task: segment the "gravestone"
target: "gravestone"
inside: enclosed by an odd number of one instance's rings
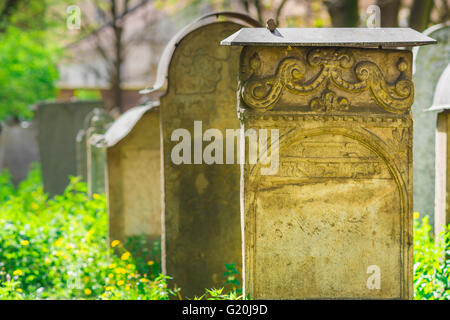
[[[157,104],[150,104],[146,106],[140,106],[129,109],[116,120],[112,124],[103,136],[93,135],[96,144],[106,148],[107,174],[107,195],[109,218],[109,236],[110,242],[117,240],[124,242],[131,237],[144,235],[149,243],[160,242],[161,230],[161,181],[160,128],[159,109]]]
[[[11,174],[11,179],[14,185],[16,186],[27,177],[28,173],[33,162],[39,162],[39,150],[37,140],[37,131],[35,125],[29,122],[18,122],[4,125],[1,132],[0,153],[0,170],[4,169],[8,169]]]
[[[74,102],[40,102],[35,107],[35,117],[37,122],[38,132],[38,142],[40,154],[44,190],[51,196],[63,193],[69,182],[69,175],[76,176],[77,172],[76,137],[78,132],[82,128],[85,117],[89,113],[95,108],[103,108],[103,102],[99,101],[78,101]]]
[[[239,166],[235,164],[206,164],[201,158],[201,150],[192,160],[192,164],[175,164],[171,155],[178,141],[173,141],[172,134],[179,128],[201,144],[203,132],[194,132],[194,121],[201,125],[203,130],[214,129],[225,135],[225,129],[238,129],[239,125],[235,110],[239,48],[226,48],[219,45],[221,39],[245,25],[254,26],[260,24],[243,14],[223,14],[219,13],[202,17],[178,33],[169,43],[163,53],[158,68],[158,76],[155,86],[150,92],[153,96],[160,94],[161,125],[163,149],[163,200],[163,209],[162,264],[163,272],[173,277],[173,283],[180,287],[182,296],[191,298],[202,295],[206,288],[223,287],[224,280],[222,276],[225,270],[225,264],[235,264],[236,268],[241,271],[242,252],[239,213]],[[214,20],[220,16],[221,21]]]
[[[105,193],[106,165],[106,150],[104,146],[98,142],[99,137],[104,134],[114,120],[113,117],[102,109],[97,108],[92,111],[92,114],[89,119],[88,126],[86,130],[86,160],[88,192],[88,196],[92,197],[94,193],[99,194]]]
[[[392,48],[434,43],[431,39],[411,29],[363,28],[276,29],[272,32],[264,28],[244,29],[221,42],[225,45],[243,45],[240,61],[238,107],[243,131],[253,130],[260,135],[270,130],[270,139],[264,136],[259,145],[259,162],[246,161],[241,170],[241,211],[244,239],[244,293],[252,299],[367,298],[413,298],[412,185],[412,119],[410,110],[414,97],[412,77],[412,55],[410,51]],[[247,158],[252,154],[245,145]],[[241,149],[245,141],[241,132]]]
[[[450,225],[450,136],[450,63],[445,69],[438,81],[434,95],[433,104],[429,110],[438,113],[437,118],[435,151],[436,151],[435,175],[436,179],[435,190],[435,215],[434,228],[436,237],[444,230],[444,226]]]
[[[431,106],[433,99],[433,94],[440,75],[450,61],[450,25],[437,25],[426,30],[424,34],[437,40],[437,44],[433,46],[428,46],[415,48],[414,66],[415,100],[412,108],[414,119],[414,126],[413,135],[414,139],[413,156],[414,186],[413,190],[414,194],[414,211],[418,212],[422,215],[429,215],[431,224],[433,225],[434,217],[435,179],[435,137],[436,113],[430,112],[424,112]]]
[[[77,166],[77,175],[81,177],[82,181],[87,182],[88,178],[87,167],[87,152],[86,147],[87,149],[86,132],[89,127],[89,123],[95,112],[91,111],[86,116],[84,120],[82,129],[79,130],[76,136],[76,144]]]

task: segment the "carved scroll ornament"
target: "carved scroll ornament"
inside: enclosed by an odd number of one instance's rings
[[[355,64],[353,54],[346,49],[312,49],[307,56],[307,64],[297,57],[287,57],[280,62],[275,75],[264,78],[255,78],[254,74],[258,71],[261,63],[257,54],[252,55],[249,62],[253,75],[242,85],[241,94],[243,100],[248,107],[263,111],[270,110],[280,98],[285,90],[297,95],[313,96],[308,105],[312,111],[326,111],[335,110],[344,111],[349,109],[350,103],[346,98],[338,97],[330,88],[332,84],[342,91],[350,93],[358,93],[368,91],[378,105],[385,110],[394,113],[403,113],[411,107],[414,97],[414,90],[413,83],[404,72],[408,69],[407,63],[402,57],[398,60],[396,66],[401,75],[392,83],[388,82],[377,64],[370,61],[361,61]],[[305,79],[308,66],[321,66],[320,71],[310,79]],[[356,81],[347,81],[342,75],[346,73],[352,73]],[[322,90],[324,82],[327,88]]]

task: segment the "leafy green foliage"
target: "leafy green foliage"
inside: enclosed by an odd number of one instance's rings
[[[58,76],[56,65],[57,50],[49,45],[42,31],[24,31],[15,27],[9,27],[5,33],[0,34],[0,120],[3,120],[9,116],[25,119],[31,119],[33,115],[28,106],[40,100],[54,98],[56,93],[55,82]]]
[[[440,300],[444,299],[449,301],[450,297],[450,230],[448,227],[441,233],[436,241],[432,235],[428,216],[425,216],[420,223],[416,218],[414,222],[414,283],[415,299]]]
[[[131,253],[124,248],[120,242],[114,242],[118,255],[114,254],[107,244],[107,218],[105,197],[97,194],[91,201],[87,195],[86,185],[75,178],[71,178],[71,182],[63,194],[49,200],[41,185],[39,168],[36,166],[30,173],[28,178],[20,184],[16,190],[11,188],[7,172],[0,175],[0,190],[10,190],[9,196],[4,191],[1,195],[3,200],[0,204],[0,299],[133,299],[167,299],[172,292],[167,287],[166,276],[152,274],[152,270],[149,266],[145,273],[139,273]]]

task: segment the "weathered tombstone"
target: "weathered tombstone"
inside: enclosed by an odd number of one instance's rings
[[[225,270],[225,264],[234,264],[240,271],[242,256],[239,211],[239,166],[235,164],[205,164],[200,157],[194,156],[192,164],[175,164],[171,157],[172,151],[177,142],[173,140],[173,132],[180,128],[201,144],[203,132],[194,132],[194,121],[198,121],[205,131],[214,128],[225,134],[225,129],[240,128],[235,109],[237,81],[237,72],[240,49],[221,47],[220,40],[244,26],[254,26],[260,24],[245,15],[234,13],[214,13],[199,19],[182,30],[169,42],[164,51],[159,64],[157,81],[150,93],[154,96],[160,96],[160,104],[163,151],[163,211],[162,264],[163,272],[174,278],[173,282],[180,288],[182,296],[192,298],[196,295],[202,295],[206,288],[223,286],[223,274]],[[220,22],[214,20],[220,16]]]
[[[20,182],[26,178],[31,166],[32,162],[39,162],[39,150],[37,140],[37,133],[36,128],[33,123],[27,122],[16,122],[4,125],[1,132],[0,165],[0,170],[5,168],[10,171],[13,184],[17,186]]]
[[[123,242],[129,237],[145,235],[149,243],[160,241],[161,231],[161,179],[160,130],[159,108],[155,103],[145,106],[140,106],[129,109],[114,122],[102,137],[103,142],[97,137],[97,144],[102,144],[106,149],[107,173],[107,195],[109,218],[109,241],[119,240]]]
[[[89,124],[86,133],[86,158],[88,193],[89,197],[92,197],[95,193],[100,194],[105,193],[106,163],[106,150],[102,143],[97,143],[102,136],[110,126],[114,118],[102,109],[97,108],[92,111],[92,115],[89,120]]]
[[[38,141],[40,154],[44,191],[50,194],[50,196],[62,193],[68,184],[70,175],[77,176],[76,135],[83,126],[85,116],[95,108],[103,108],[103,102],[99,101],[78,101],[76,102],[40,102],[35,107],[35,113],[38,129]]]
[[[412,108],[414,119],[414,123],[413,138],[414,142],[413,153],[413,174],[414,180],[413,185],[414,211],[418,212],[422,215],[429,215],[432,225],[434,218],[435,178],[434,166],[435,160],[435,134],[434,130],[436,122],[436,114],[431,112],[423,112],[429,108],[432,103],[434,93],[438,79],[442,72],[450,61],[450,24],[434,26],[426,30],[424,34],[437,40],[437,45],[414,48],[414,74],[413,78],[415,85],[415,100]]]
[[[81,177],[83,182],[87,182],[88,178],[87,167],[87,151],[86,132],[89,127],[89,123],[95,112],[91,111],[86,116],[83,122],[83,127],[78,132],[76,136],[76,145],[77,167],[77,175]]]
[[[435,174],[436,172],[435,197],[435,210],[434,231],[437,236],[444,230],[444,226],[450,225],[450,89],[450,63],[442,74],[437,84],[432,105],[429,111],[437,112],[436,143],[435,147],[436,153]]]
[[[244,246],[244,294],[256,299],[355,298],[412,298],[412,232],[412,119],[410,110],[414,97],[411,51],[387,47],[405,47],[429,43],[434,41],[411,29],[366,28],[276,29],[272,32],[264,28],[243,29],[221,42],[225,45],[243,45],[240,62],[239,81],[239,105],[242,130],[254,129],[260,134],[270,129],[270,147],[259,144],[260,160],[255,164],[245,162],[241,171],[241,192]],[[260,163],[270,155],[270,167]],[[245,145],[241,132],[241,148]]]

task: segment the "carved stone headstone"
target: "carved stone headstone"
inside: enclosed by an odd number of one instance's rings
[[[103,110],[97,108],[92,111],[92,115],[89,120],[88,124],[88,128],[86,131],[86,159],[88,192],[89,198],[95,193],[100,194],[105,192],[106,164],[106,150],[102,143],[99,144],[98,137],[105,133],[113,121],[113,117]]]
[[[433,96],[439,77],[447,65],[450,61],[450,25],[438,25],[428,29],[423,33],[439,41],[436,45],[432,46],[418,47],[414,57],[414,66],[415,100],[412,108],[414,119],[414,129],[413,135],[414,139],[413,156],[414,186],[413,190],[414,194],[414,211],[418,212],[422,215],[430,215],[430,224],[433,224],[434,216],[435,180],[434,164],[435,162],[435,136],[436,114],[432,112],[423,112],[432,105]]]
[[[150,243],[154,241],[160,241],[161,231],[161,181],[160,128],[159,109],[157,105],[135,107],[128,110],[117,119],[100,139],[98,135],[92,138],[97,139],[97,144],[106,147],[107,175],[107,196],[109,216],[109,241],[119,240],[123,242],[130,237],[144,235]]]
[[[276,29],[273,34],[267,29],[243,29],[221,43],[229,45],[243,45],[239,76],[239,107],[243,130],[270,131],[270,138],[260,150],[259,161],[255,164],[245,162],[241,172],[242,213],[244,240],[244,294],[256,299],[355,298],[412,298],[412,119],[410,110],[414,97],[412,77],[412,53],[407,50],[380,48],[433,43],[430,39],[410,29]],[[276,154],[269,169],[261,162],[264,158]]]
[[[433,104],[429,110],[430,111],[438,112],[436,132],[436,142],[435,146],[436,154],[435,171],[436,175],[435,194],[435,210],[434,231],[437,236],[444,230],[444,226],[450,225],[450,89],[450,65],[449,63],[438,81],[434,95]]]
[[[221,17],[229,21],[214,22],[200,19],[187,27],[172,39],[161,58],[159,79],[163,79],[151,93],[160,91],[162,96],[160,99],[164,172],[163,241],[162,246],[163,272],[174,278],[173,283],[180,287],[182,296],[191,298],[202,295],[206,288],[222,287],[224,280],[222,276],[225,270],[225,264],[233,264],[241,271],[242,252],[239,213],[239,166],[235,164],[207,164],[202,159],[202,151],[187,151],[192,159],[191,164],[184,163],[176,164],[171,157],[173,149],[178,142],[172,136],[177,129],[186,130],[198,147],[202,148],[203,132],[209,129],[217,129],[225,138],[225,129],[239,129],[235,106],[236,102],[237,72],[240,49],[221,47],[220,40],[245,25],[258,25],[257,22],[241,14]],[[194,122],[203,127],[194,133]],[[203,147],[208,144],[203,141]]]
[[[69,175],[77,176],[76,135],[83,126],[85,116],[95,108],[103,108],[103,102],[99,101],[78,101],[76,102],[41,102],[36,105],[35,117],[37,122],[38,130],[38,141],[40,154],[44,191],[52,195],[61,194],[69,183]]]
[[[27,177],[30,167],[33,162],[39,162],[39,151],[37,139],[37,131],[35,126],[33,123],[25,122],[17,123],[7,124],[3,126],[1,131],[0,152],[0,170],[5,168],[10,171],[13,184],[16,185]]]

